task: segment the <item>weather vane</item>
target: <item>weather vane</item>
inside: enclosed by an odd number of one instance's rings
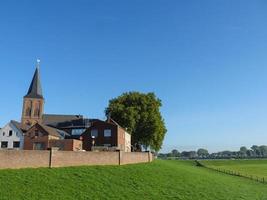
[[[39,69],[40,63],[40,59],[37,59],[37,66]]]

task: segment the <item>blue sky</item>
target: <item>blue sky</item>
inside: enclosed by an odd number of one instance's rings
[[[128,91],[154,92],[163,102],[162,112],[168,130],[162,151],[169,151],[174,148],[186,150],[204,147],[213,152],[226,149],[235,150],[242,145],[267,144],[267,2],[263,0],[254,1],[238,0],[202,0],[181,1],[171,0],[143,0],[121,1],[114,0],[98,1],[75,0],[71,1],[8,1],[0,3],[0,70],[1,80],[0,127],[12,119],[20,120],[23,95],[27,92],[34,70],[37,57],[41,59],[41,73],[44,96],[46,100],[45,113],[82,114],[88,117],[104,119],[104,110],[110,99]]]

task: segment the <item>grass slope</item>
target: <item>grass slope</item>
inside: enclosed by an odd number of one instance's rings
[[[194,162],[188,161],[162,161],[158,160],[152,163],[122,166],[75,167],[68,168],[44,169],[0,170],[0,199],[10,200],[23,199],[23,200],[30,199],[54,199],[62,199],[66,200],[71,199],[134,199],[156,199],[201,200],[267,200],[267,186],[247,179],[227,175],[203,168],[195,166]]]
[[[217,168],[229,170],[237,172],[241,172],[240,173],[248,176],[251,175],[255,177],[264,177],[267,181],[267,160],[207,160],[205,161],[200,161],[205,165],[213,168]]]

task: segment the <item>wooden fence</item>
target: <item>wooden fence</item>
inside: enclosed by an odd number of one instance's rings
[[[219,172],[230,175],[235,176],[246,178],[251,180],[259,182],[265,184],[267,184],[267,182],[266,178],[248,174],[239,172],[237,171],[224,169],[220,168],[216,168],[205,165],[201,162],[197,160],[195,160],[197,166],[203,167],[211,170]]]

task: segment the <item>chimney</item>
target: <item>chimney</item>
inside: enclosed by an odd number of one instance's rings
[[[107,122],[110,123],[111,123],[111,113],[109,111],[107,118]]]

